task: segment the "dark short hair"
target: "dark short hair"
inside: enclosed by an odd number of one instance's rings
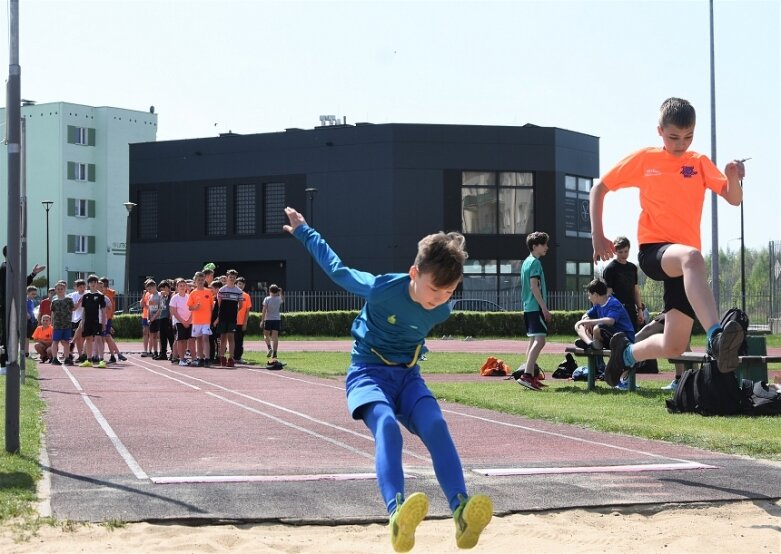
[[[660,107],[659,126],[664,127],[670,125],[683,129],[687,129],[695,126],[696,122],[696,113],[694,108],[687,100],[679,98],[672,97],[665,100]]]
[[[615,249],[621,249],[630,247],[630,242],[628,238],[624,236],[619,236],[614,239],[613,244]]]
[[[87,279],[87,283],[95,283],[99,281],[99,279],[97,275],[91,274],[93,275],[89,275]]]
[[[269,292],[272,293],[278,293],[280,289],[279,289],[278,285],[274,284],[272,284],[269,288]]]
[[[82,286],[86,286],[86,281],[83,279],[78,279],[74,281],[74,286],[77,287]]]
[[[595,279],[588,283],[586,287],[587,292],[598,295],[603,296],[607,294],[607,286],[605,282],[599,279]]]
[[[236,278],[236,283],[242,282],[240,283],[246,283],[246,281],[244,277],[242,276],[240,276]]]
[[[109,284],[109,279],[105,276],[104,276],[100,278],[100,280],[104,285],[108,286]]]
[[[526,236],[526,243],[530,252],[535,245],[544,245],[548,243],[549,239],[549,235],[544,232],[539,232],[535,231]]]

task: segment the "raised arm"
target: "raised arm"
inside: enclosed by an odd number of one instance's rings
[[[615,249],[612,241],[605,237],[603,226],[603,211],[604,197],[609,191],[605,185],[600,181],[597,185],[593,186],[590,192],[590,213],[593,253],[593,259],[595,262],[600,261],[609,261],[615,254]]]

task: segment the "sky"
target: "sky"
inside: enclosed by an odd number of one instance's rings
[[[656,130],[659,104],[671,95],[688,99],[697,108],[698,122],[692,149],[712,157],[711,125],[709,0],[701,0],[393,1],[137,0],[20,0],[20,56],[22,97],[39,103],[60,101],[141,110],[154,106],[159,118],[158,140],[210,137],[223,132],[258,133],[317,126],[322,113],[347,118],[347,122],[554,126],[600,137],[600,172],[604,173],[625,156],[641,147],[662,145]],[[781,237],[780,50],[781,3],[776,0],[714,0],[716,163],[722,170],[727,161],[750,157],[744,182],[745,245],[756,250]],[[635,189],[610,193],[605,200],[605,231],[608,236],[627,235],[635,246],[639,200]],[[740,248],[740,209],[718,199],[719,247],[735,251]],[[702,210],[703,252],[712,251],[710,193]],[[0,59],[9,60],[7,39],[0,44]]]

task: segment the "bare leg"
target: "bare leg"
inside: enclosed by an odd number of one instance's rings
[[[536,362],[540,353],[546,344],[546,336],[535,336],[531,338],[527,352],[527,359],[525,371],[528,374],[534,376],[535,370]]]
[[[712,292],[707,283],[705,262],[700,251],[686,245],[672,244],[664,253],[662,257],[662,268],[667,275],[671,277],[683,276],[686,295],[698,319],[705,330],[720,322],[718,312]]]

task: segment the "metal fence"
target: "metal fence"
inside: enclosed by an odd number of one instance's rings
[[[344,291],[285,291],[282,312],[360,310],[364,303],[363,298]],[[453,299],[463,299],[484,300],[496,303],[507,311],[522,311],[520,290],[516,288],[503,291],[498,294],[492,291],[470,291],[466,293],[460,292],[454,294]],[[772,303],[772,295],[769,291],[760,293],[746,293],[746,310],[752,325],[770,326],[773,318]],[[551,310],[560,311],[586,311],[591,307],[583,291],[548,291],[548,305]],[[117,305],[119,310],[133,313],[139,311],[139,303],[142,293],[118,294]],[[662,294],[644,296],[643,301],[651,312],[660,312],[664,305]],[[740,293],[732,296],[721,296],[720,314],[732,307],[741,305]],[[260,292],[250,292],[254,311],[261,311],[262,303],[265,294]]]

